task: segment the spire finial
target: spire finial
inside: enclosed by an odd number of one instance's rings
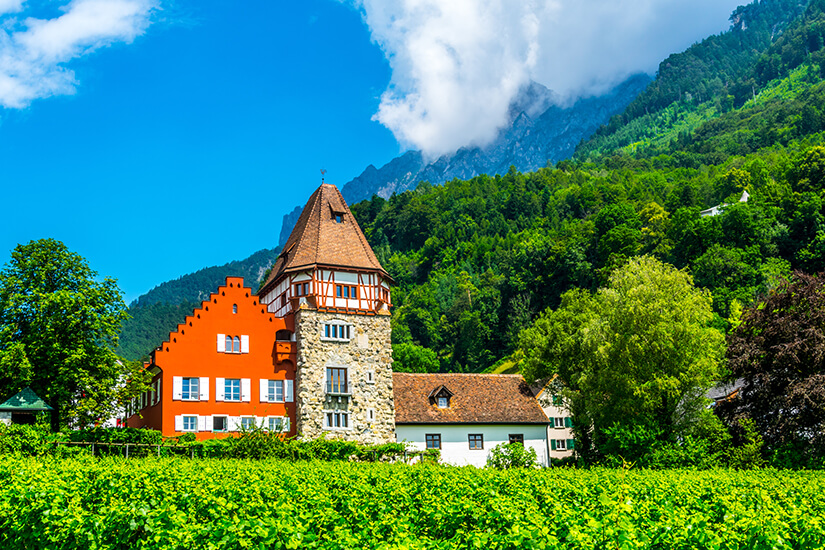
[[[322,185],[324,182],[324,177],[327,171],[326,169],[321,169],[322,179]]]

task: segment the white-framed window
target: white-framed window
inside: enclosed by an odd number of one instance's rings
[[[327,323],[322,324],[322,333],[321,338],[322,340],[345,341],[349,341],[351,338],[352,330],[352,326],[340,321],[334,321]]]
[[[568,441],[564,439],[559,439],[555,440],[552,440],[553,444],[552,446],[552,450],[563,451],[569,450],[568,449]]]
[[[255,423],[255,417],[249,416],[241,417],[241,422],[240,426],[242,430],[250,430],[254,428],[256,424]]]
[[[195,432],[198,428],[198,417],[195,415],[183,415],[183,431]]]
[[[241,401],[241,379],[232,379],[228,378],[224,380],[224,401]]]
[[[368,408],[366,412],[367,421],[372,422],[375,420],[375,409],[373,408]]]
[[[217,351],[220,353],[238,354],[245,353],[249,353],[249,335],[241,335],[217,334]]]
[[[448,397],[444,396],[439,396],[437,399],[439,409],[440,408],[448,408],[449,406],[449,401]]]
[[[350,429],[350,413],[347,411],[324,411],[325,423],[325,427],[329,429]]]
[[[369,384],[374,384],[375,382],[375,371],[371,370],[367,370],[369,371],[366,371],[366,382]]]
[[[289,431],[289,417],[284,417],[277,416],[275,417],[268,417],[268,430],[272,432],[284,433]]]
[[[200,393],[199,378],[189,377],[183,377],[181,383],[182,383],[181,390],[181,400],[200,400]]]
[[[284,380],[268,380],[267,392],[268,402],[284,402]]]
[[[563,428],[564,426],[564,418],[562,417],[556,417],[554,418],[553,419],[555,428]]]
[[[215,432],[224,432],[228,431],[228,416],[222,416],[214,415],[212,418],[212,430]]]

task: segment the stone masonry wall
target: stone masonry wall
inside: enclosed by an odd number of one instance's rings
[[[392,383],[392,357],[390,315],[383,312],[373,316],[321,312],[303,305],[295,314],[297,353],[296,383],[297,431],[305,440],[321,436],[332,437],[372,444],[395,442],[395,414]],[[325,385],[327,367],[346,367],[352,396],[327,396]],[[322,340],[323,325],[332,321],[343,321],[351,326],[351,339],[345,342]],[[325,428],[324,421],[326,411],[346,411],[350,412],[348,428]],[[367,414],[374,410],[374,420],[370,421]],[[375,382],[368,382],[370,371]]]

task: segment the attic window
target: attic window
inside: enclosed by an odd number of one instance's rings
[[[336,223],[342,223],[343,221],[343,214],[337,213],[335,213],[334,216]]]
[[[443,409],[445,408],[449,408],[449,397],[445,396],[439,396],[437,399],[438,407]]]
[[[430,403],[437,406],[440,409],[446,409],[450,407],[450,401],[452,396],[452,392],[442,385],[433,390],[430,394]]]

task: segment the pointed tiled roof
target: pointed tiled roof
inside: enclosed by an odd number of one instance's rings
[[[258,294],[263,295],[274,282],[286,273],[312,268],[317,266],[377,271],[387,276],[386,272],[380,264],[337,187],[331,184],[324,183],[318,188],[309,199],[272,269],[269,277]]]
[[[54,409],[48,405],[28,387],[27,387],[0,405],[0,411],[10,412],[50,411]]]

